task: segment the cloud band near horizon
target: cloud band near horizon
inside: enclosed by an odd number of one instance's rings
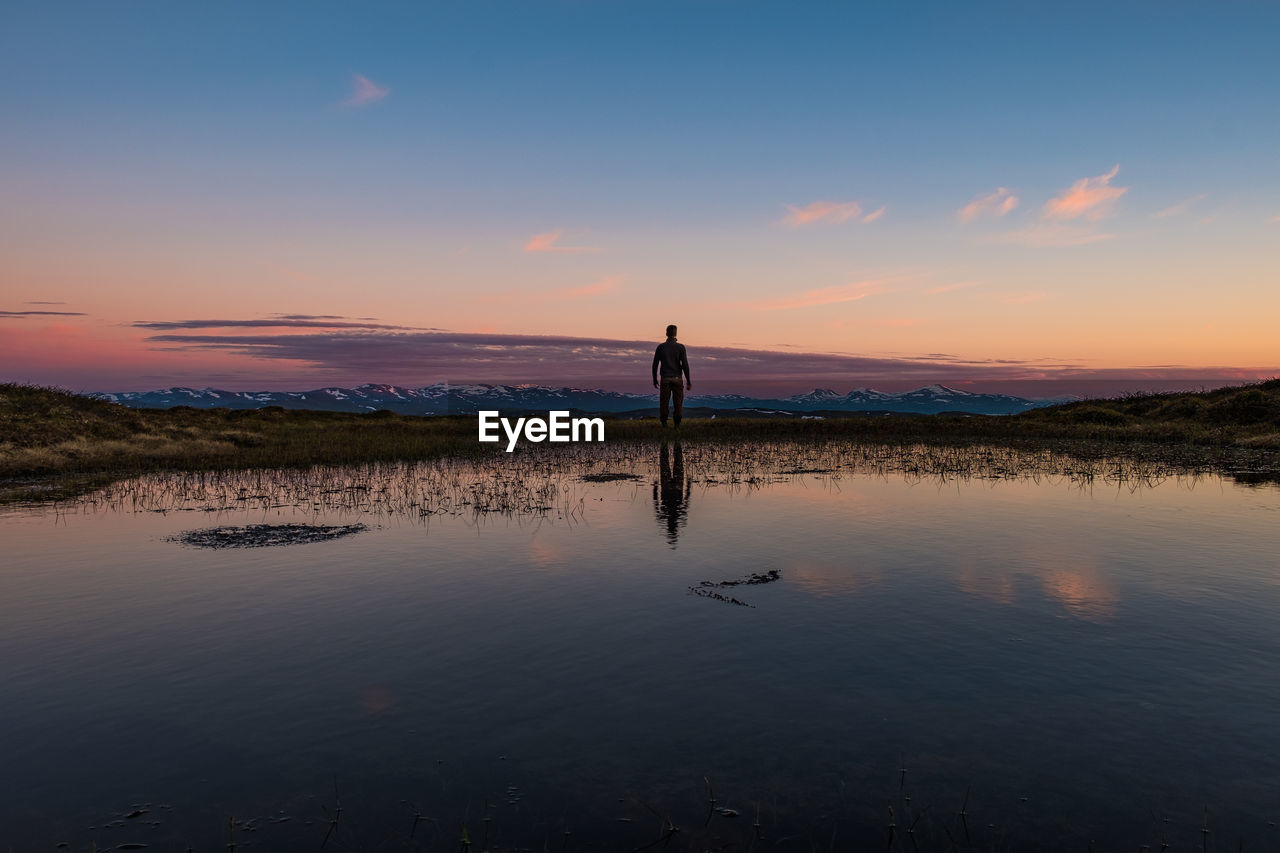
[[[562,336],[428,331],[338,330],[319,332],[234,335],[161,334],[147,337],[149,344],[168,350],[218,352],[262,361],[291,362],[323,384],[382,382],[419,386],[444,381],[457,383],[534,384],[630,390],[648,390],[650,363],[655,342]],[[982,391],[998,390],[1032,396],[1079,394],[1103,396],[1118,393],[1228,384],[1266,376],[1267,371],[1164,365],[1132,369],[1097,369],[1065,362],[1002,360],[969,360],[940,352],[908,358],[690,345],[692,380],[699,393],[739,393],[757,396],[783,396],[826,386],[842,392],[861,387],[900,390],[936,383]]]

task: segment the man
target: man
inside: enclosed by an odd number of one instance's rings
[[[684,390],[692,388],[686,351],[684,345],[676,340],[677,326],[669,325],[666,329],[667,340],[657,346],[652,364],[653,385],[660,390],[660,416],[663,427],[667,426],[669,403],[674,402],[674,425],[677,429],[681,424],[683,409]],[[685,379],[682,386],[681,373]]]

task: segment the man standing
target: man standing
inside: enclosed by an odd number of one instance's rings
[[[677,326],[669,325],[666,329],[667,340],[657,346],[652,364],[653,387],[659,388],[660,408],[660,416],[663,427],[667,424],[669,403],[674,403],[674,426],[678,428],[682,421],[684,390],[692,388],[686,351],[684,345],[676,340]],[[684,380],[683,385],[681,379],[682,373]]]

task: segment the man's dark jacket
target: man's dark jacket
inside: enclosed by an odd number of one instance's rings
[[[686,383],[690,382],[688,361],[685,347],[673,338],[669,338],[657,346],[652,364],[653,380],[657,382],[660,372],[661,378],[679,378],[683,372]]]

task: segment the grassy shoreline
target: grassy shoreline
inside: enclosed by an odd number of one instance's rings
[[[478,443],[475,416],[409,416],[383,412],[360,414],[270,408],[255,410],[173,408],[164,410],[134,409],[49,388],[0,384],[0,481],[39,480],[61,477],[107,479],[165,470],[189,471],[249,468],[284,468],[483,456],[504,451],[499,446]],[[1088,457],[1125,454],[1206,471],[1251,474],[1266,481],[1280,477],[1280,378],[1258,384],[1198,393],[1158,394],[1076,402],[1009,416],[932,415],[899,417],[880,414],[821,419],[752,419],[727,417],[687,420],[680,431],[681,441],[750,445],[770,441],[1013,446],[1023,448],[1049,447]],[[606,443],[653,444],[673,437],[655,420],[606,420]]]

